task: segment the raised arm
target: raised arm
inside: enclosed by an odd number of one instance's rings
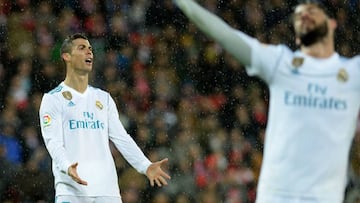
[[[251,65],[251,49],[249,45],[246,41],[247,36],[244,33],[240,34],[240,31],[236,30],[231,27],[225,22],[217,16],[211,13],[207,10],[202,7],[192,0],[174,0],[177,5],[188,18],[202,31],[207,35],[218,43],[227,51],[232,55],[241,63],[246,66]]]

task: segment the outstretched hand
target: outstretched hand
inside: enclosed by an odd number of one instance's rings
[[[162,160],[157,162],[152,163],[148,168],[146,172],[146,174],[150,182],[151,186],[154,186],[155,184],[160,187],[163,185],[167,185],[168,184],[166,179],[171,179],[171,177],[165,172],[161,169],[162,164],[166,164],[168,161],[168,159],[166,158]]]
[[[80,178],[78,174],[77,173],[77,167],[78,163],[77,162],[73,164],[68,168],[68,174],[73,180],[82,185],[88,185],[88,183]]]

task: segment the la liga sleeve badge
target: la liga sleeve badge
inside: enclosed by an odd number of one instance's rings
[[[48,114],[44,114],[42,117],[42,123],[44,127],[50,126],[51,124],[52,119],[50,115]]]

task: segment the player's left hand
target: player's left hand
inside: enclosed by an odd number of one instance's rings
[[[161,169],[162,164],[166,164],[168,161],[168,159],[166,158],[162,160],[157,162],[152,163],[148,168],[146,172],[146,174],[150,182],[151,186],[154,186],[155,184],[160,187],[163,185],[167,185],[168,184],[166,179],[171,179],[171,177],[165,172]]]

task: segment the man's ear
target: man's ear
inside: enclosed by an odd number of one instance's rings
[[[62,58],[65,62],[69,60],[70,60],[71,56],[69,53],[62,53],[61,58],[62,56]]]

